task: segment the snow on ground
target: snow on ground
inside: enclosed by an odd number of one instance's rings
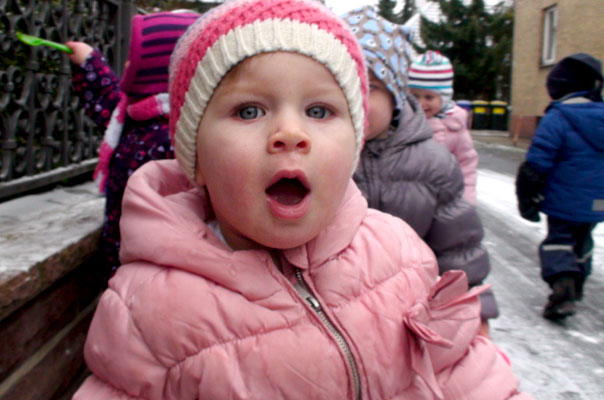
[[[546,284],[541,280],[537,247],[546,235],[545,214],[539,223],[528,222],[520,217],[516,207],[514,177],[487,170],[479,170],[477,183],[478,207],[485,230],[483,244],[490,254],[491,271],[486,281],[492,285],[500,310],[500,317],[490,321],[490,332],[494,342],[510,357],[514,371],[519,378],[521,390],[533,396],[535,400],[604,400],[604,312],[602,308],[604,288],[604,223],[594,229],[595,249],[592,274],[586,284],[584,300],[577,304],[578,314],[560,322],[552,322],[542,318],[541,313],[550,291]]]

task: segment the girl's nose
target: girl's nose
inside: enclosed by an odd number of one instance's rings
[[[286,127],[276,130],[270,137],[267,144],[267,151],[272,154],[287,151],[298,151],[304,153],[308,153],[311,148],[311,142],[309,136],[304,132],[298,128],[296,128],[289,126],[291,127]]]

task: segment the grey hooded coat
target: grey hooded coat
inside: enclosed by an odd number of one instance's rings
[[[371,207],[399,217],[408,223],[430,247],[437,257],[441,276],[447,270],[459,269],[466,272],[470,285],[482,284],[490,269],[488,254],[481,244],[484,233],[476,208],[462,198],[464,187],[463,177],[459,164],[447,148],[432,139],[432,132],[422,112],[414,112],[421,108],[413,96],[407,96],[398,129],[394,130],[386,139],[372,140],[365,143],[354,179]],[[498,317],[498,310],[492,291],[487,291],[481,295],[483,319]]]

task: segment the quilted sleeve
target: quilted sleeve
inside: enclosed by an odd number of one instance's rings
[[[475,149],[473,141],[467,126],[468,117],[466,111],[459,106],[455,106],[451,111],[446,114],[443,119],[434,117],[429,119],[430,124],[434,132],[434,139],[446,146],[458,161],[464,178],[464,198],[472,204],[476,206],[476,183],[478,159],[478,154]]]
[[[561,150],[564,145],[564,132],[569,129],[567,121],[561,116],[559,111],[555,109],[550,109],[541,120],[533,137],[531,145],[526,155],[526,160],[537,172],[546,176],[549,175],[555,164]]]
[[[474,147],[473,141],[468,129],[463,125],[458,134],[458,142],[455,151],[455,155],[460,165],[464,178],[464,198],[474,205],[477,203],[476,196],[476,184],[478,160],[478,154]]]
[[[435,177],[430,181],[439,192],[438,202],[432,218],[432,222],[429,231],[423,238],[436,255],[441,275],[450,270],[463,270],[467,275],[471,287],[482,284],[490,271],[490,263],[487,251],[482,246],[482,241],[484,234],[482,223],[475,207],[462,198],[463,180],[460,168],[453,155],[447,152],[442,158],[447,160],[442,167],[435,170]],[[481,294],[482,306],[481,314],[483,319],[496,318],[499,313],[495,298],[490,290]]]
[[[132,398],[157,399],[162,399],[167,370],[158,360],[147,345],[126,304],[114,289],[107,289],[101,298],[90,327],[84,350],[85,361],[94,375],[85,382],[76,394],[75,399],[92,399],[109,398],[128,399]],[[117,397],[107,396],[103,397],[103,393],[108,394],[113,393]]]
[[[510,366],[493,342],[481,335],[475,337],[464,357],[457,363],[445,369],[438,374],[437,378],[443,394],[443,399],[458,400],[505,400],[512,399],[517,400],[532,399],[530,395],[519,392],[519,381],[513,372]]]
[[[519,393],[518,388],[519,383],[503,353],[488,338],[476,334],[480,325],[478,296],[487,287],[476,287],[468,292],[467,279],[462,271],[451,271],[444,274],[425,300],[417,301],[403,319],[409,336],[411,363],[412,368],[423,380],[437,398],[448,400],[483,400],[532,399],[527,395]]]
[[[116,389],[100,380],[93,375],[88,377],[73,397],[72,400],[105,400],[109,399],[116,400],[142,400],[142,398],[133,397],[123,392]]]

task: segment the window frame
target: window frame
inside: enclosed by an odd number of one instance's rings
[[[543,22],[542,26],[543,30],[542,37],[541,60],[541,66],[547,66],[555,64],[556,52],[556,42],[558,19],[558,8],[556,4],[543,10]]]

